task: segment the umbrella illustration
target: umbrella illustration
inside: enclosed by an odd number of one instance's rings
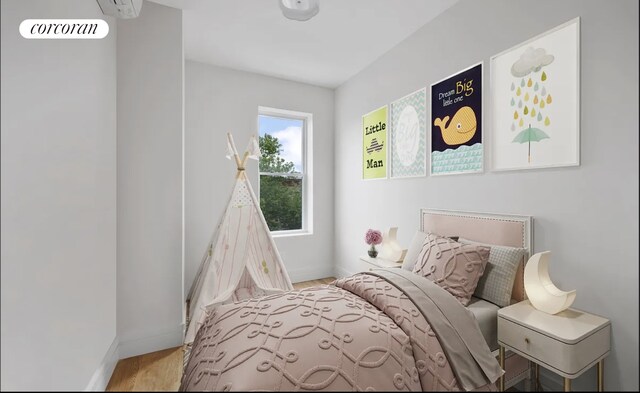
[[[520,132],[512,141],[514,143],[528,143],[528,161],[530,164],[531,152],[531,142],[538,142],[544,139],[550,138],[545,132],[538,128],[532,128],[530,123],[529,127]]]

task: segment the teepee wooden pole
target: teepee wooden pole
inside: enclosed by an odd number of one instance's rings
[[[241,160],[238,152],[234,142],[233,137],[231,133],[227,133],[228,141],[231,146],[237,166],[237,171],[236,178],[241,178],[246,176],[245,171],[245,164],[247,160],[249,154],[246,150]]]
[[[227,137],[230,145],[232,149],[234,156],[238,169],[239,169],[243,166],[241,161],[236,147],[234,141],[233,137],[231,133],[227,133]]]

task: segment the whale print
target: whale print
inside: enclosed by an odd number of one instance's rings
[[[472,139],[476,132],[477,126],[477,122],[475,113],[472,108],[468,106],[463,106],[454,115],[447,126],[450,117],[446,115],[443,119],[437,118],[434,121],[434,125],[440,127],[444,142],[448,145],[459,145],[467,142]]]

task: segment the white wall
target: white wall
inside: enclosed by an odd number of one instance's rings
[[[292,281],[299,281],[333,275],[333,90],[209,65],[187,60],[185,76],[185,244],[185,291],[189,291],[207,244],[225,208],[232,189],[236,171],[235,163],[226,159],[226,133],[231,132],[240,151],[245,148],[251,134],[257,134],[258,106],[264,106],[313,113],[313,205],[314,234],[276,238],[276,243]],[[248,171],[254,188],[258,193],[257,162],[250,161]]]
[[[126,357],[179,345],[182,340],[182,143],[183,117],[183,76],[182,11],[149,2],[144,3],[140,17],[129,20],[118,20],[117,61],[118,160],[117,181],[118,223],[117,230],[117,279],[118,333],[120,341],[120,357]]]
[[[103,361],[116,336],[116,34],[114,21],[105,17],[110,26],[109,36],[101,40],[26,40],[19,35],[18,26],[26,18],[104,18],[96,2],[83,0],[45,1],[23,0],[3,0],[1,4],[1,261],[1,342],[1,390],[84,390]]]
[[[367,250],[362,238],[366,229],[398,226],[400,241],[407,245],[417,227],[419,209],[423,207],[533,215],[535,219],[535,251],[552,250],[551,276],[561,289],[578,289],[574,307],[606,316],[612,320],[612,352],[605,362],[605,383],[608,390],[638,390],[638,380],[638,10],[638,1],[569,0],[565,1],[463,0],[419,30],[339,88],[336,92],[335,169],[335,243],[338,272],[344,274],[355,271],[357,258]],[[361,115],[482,60],[485,64],[484,94],[486,114],[489,101],[489,57],[577,16],[581,17],[582,84],[581,167],[522,171],[375,181],[361,181]],[[595,389],[595,372],[591,370],[573,382],[576,389]],[[485,129],[485,140],[490,140],[490,130]]]

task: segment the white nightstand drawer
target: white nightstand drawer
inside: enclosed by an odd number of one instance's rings
[[[574,377],[580,374],[609,353],[610,331],[610,325],[605,326],[576,343],[566,343],[528,328],[515,322],[499,317],[498,322],[498,340],[500,345],[509,347],[524,356],[546,368],[550,368],[554,371],[566,377]]]

